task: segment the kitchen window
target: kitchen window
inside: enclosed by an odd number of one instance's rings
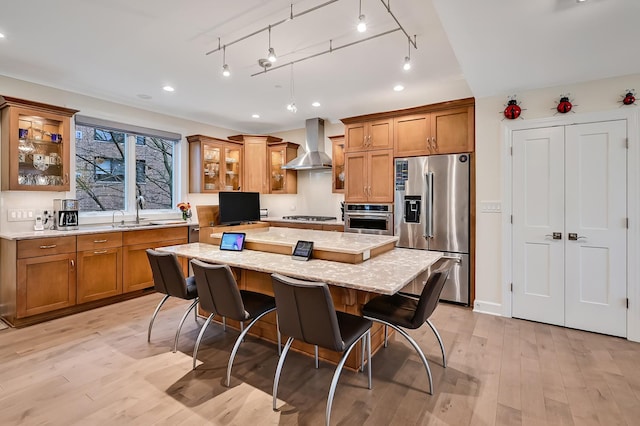
[[[110,212],[120,210],[135,212],[135,201],[138,196],[144,196],[144,210],[171,210],[175,204],[175,186],[174,171],[176,147],[181,135],[151,129],[141,128],[87,117],[77,116],[76,121],[76,194],[81,212]]]

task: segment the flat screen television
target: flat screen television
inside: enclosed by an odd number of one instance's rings
[[[258,192],[219,192],[219,220],[220,224],[228,225],[232,225],[250,222],[255,222],[260,220],[260,201]]]

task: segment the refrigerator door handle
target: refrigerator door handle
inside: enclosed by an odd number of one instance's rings
[[[433,172],[428,172],[425,177],[426,177],[426,192],[427,214],[428,216],[426,222],[426,237],[431,239],[434,235],[433,234],[433,182],[434,176]]]

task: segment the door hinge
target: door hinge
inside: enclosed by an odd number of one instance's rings
[[[513,156],[513,148],[511,145],[510,150],[510,156]]]
[[[629,229],[629,219],[627,216],[626,221],[626,228]]]
[[[513,215],[510,215],[510,223],[513,224]]]
[[[510,283],[510,292],[513,292],[513,283]]]
[[[625,140],[626,144],[624,145],[626,145],[626,149],[629,149],[629,140],[627,137]]]
[[[629,298],[626,298],[626,308],[629,309]]]

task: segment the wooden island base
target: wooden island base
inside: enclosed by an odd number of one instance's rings
[[[377,295],[368,292],[329,285],[330,290],[336,310],[356,315],[361,315],[363,305]],[[270,274],[261,272],[236,268],[232,268],[240,289],[258,292],[274,296]],[[276,312],[272,312],[264,317],[250,329],[249,334],[270,342],[277,344]],[[374,322],[371,330],[372,356],[384,343],[384,328],[381,324]],[[361,368],[362,342],[358,342],[345,363],[345,367],[352,370],[357,370]],[[341,353],[319,348],[319,359],[337,365],[342,357]],[[314,346],[295,340],[292,345],[292,350],[313,357],[315,352]],[[239,322],[227,319],[227,325],[239,330]],[[210,314],[200,308],[199,314],[206,317]],[[389,339],[392,340],[394,331],[389,328]],[[221,317],[215,315],[215,321],[222,323]],[[282,335],[282,345],[286,342],[287,336]]]

